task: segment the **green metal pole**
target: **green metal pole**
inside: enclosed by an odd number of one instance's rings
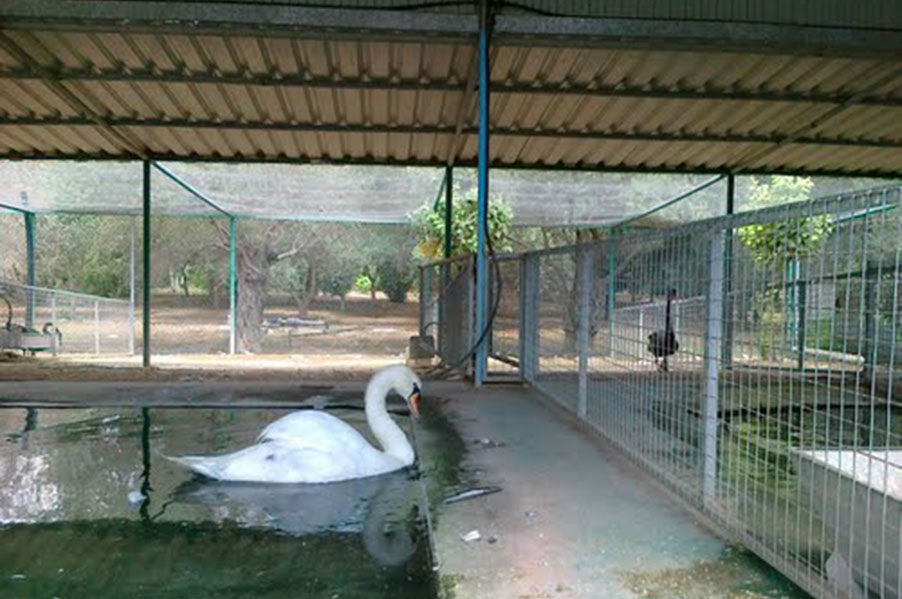
[[[608,334],[607,351],[608,357],[613,357],[614,353],[613,349],[614,341],[614,320],[615,298],[615,254],[616,244],[614,232],[612,230],[609,244],[608,259],[608,285],[607,302]]]
[[[35,298],[34,286],[36,285],[36,262],[35,239],[35,214],[27,211],[24,215],[26,242],[27,264],[27,285],[29,286],[26,310],[26,327],[34,328]]]
[[[450,258],[452,251],[452,220],[453,198],[453,166],[446,166],[445,175],[445,206],[444,251],[444,258]]]
[[[731,366],[733,358],[733,344],[734,340],[732,286],[733,270],[732,266],[733,254],[733,232],[732,228],[725,229],[724,250],[723,313],[723,337],[721,351],[722,364],[726,367]],[[735,177],[731,172],[727,179],[726,214],[731,215],[735,213]]]
[[[151,163],[148,159],[143,164],[143,307],[142,322],[143,344],[143,366],[147,368],[151,366],[151,346],[150,339],[151,331],[150,322],[151,300],[151,214]]]
[[[233,216],[230,220],[230,276],[229,280],[230,312],[230,354],[235,354],[236,350],[237,334],[237,279],[236,256],[236,220]]]

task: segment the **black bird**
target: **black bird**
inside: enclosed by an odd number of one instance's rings
[[[667,291],[665,314],[665,329],[653,331],[648,337],[648,350],[655,358],[655,362],[659,371],[666,372],[668,371],[667,357],[674,354],[679,348],[679,344],[676,338],[671,322],[671,303],[676,294],[676,290],[672,288]]]

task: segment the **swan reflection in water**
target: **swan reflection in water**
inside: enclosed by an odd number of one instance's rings
[[[366,551],[379,566],[394,567],[404,565],[415,553],[417,517],[416,484],[409,469],[383,475],[326,484],[297,484],[218,482],[205,479],[192,479],[182,484],[175,491],[171,501],[212,506],[218,520],[233,520],[243,525],[264,527],[298,537],[328,532],[360,534]]]

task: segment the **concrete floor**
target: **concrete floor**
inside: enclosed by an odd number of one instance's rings
[[[442,588],[446,597],[481,599],[684,597],[688,598],[785,597],[805,596],[781,576],[744,551],[731,547],[692,520],[691,516],[635,468],[604,449],[585,432],[576,429],[552,411],[532,392],[518,386],[491,386],[478,390],[460,385],[441,384],[429,388],[446,399],[441,408],[457,426],[468,450],[463,464],[473,484],[501,486],[503,491],[459,503],[439,505],[434,516],[435,545]],[[477,529],[482,539],[467,543],[460,537]]]

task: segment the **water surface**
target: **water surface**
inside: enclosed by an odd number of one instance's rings
[[[118,408],[40,409],[0,408],[0,583],[0,597],[85,598],[129,597],[242,598],[426,598],[434,596],[428,546],[421,515],[422,489],[410,471],[329,485],[293,485],[218,483],[199,479],[165,459],[164,455],[225,452],[250,444],[265,425],[288,411],[269,409],[122,409]],[[339,409],[335,415],[365,429],[363,412]]]

